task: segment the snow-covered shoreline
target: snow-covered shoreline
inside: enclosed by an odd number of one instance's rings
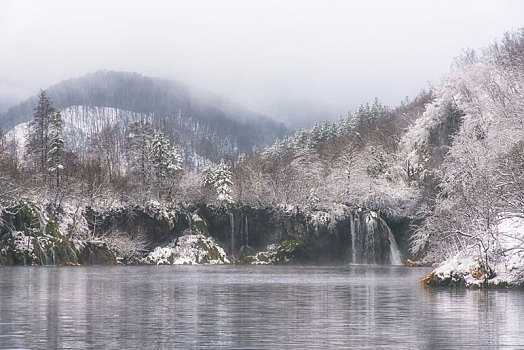
[[[501,217],[496,229],[496,235],[493,243],[481,255],[478,250],[464,250],[440,264],[423,280],[426,285],[433,286],[454,286],[477,287],[524,287],[524,217],[516,214],[509,214]]]

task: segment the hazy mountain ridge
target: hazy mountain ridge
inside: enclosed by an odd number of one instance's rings
[[[242,108],[221,97],[204,92],[194,91],[189,87],[173,81],[147,77],[136,73],[105,71],[100,71],[82,77],[70,79],[50,87],[47,91],[55,108],[62,109],[73,106],[88,106],[117,108],[121,110],[152,115],[153,126],[163,129],[165,133],[176,139],[185,148],[190,148],[192,152],[202,153],[213,161],[217,161],[222,157],[234,157],[240,153],[249,153],[254,147],[263,148],[285,133],[286,129],[283,125],[261,115]],[[6,131],[21,123],[30,121],[33,116],[36,97],[31,98],[11,108],[0,116],[1,127]],[[214,149],[209,143],[210,138],[223,146]]]

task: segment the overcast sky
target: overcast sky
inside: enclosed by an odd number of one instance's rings
[[[251,109],[279,119],[300,115],[334,119],[377,96],[384,104],[395,105],[406,96],[413,96],[448,72],[453,59],[466,48],[483,48],[506,32],[524,26],[524,1],[455,1],[363,1],[274,1],[266,0],[194,1],[108,1],[48,1],[0,0],[0,101],[23,99],[43,88],[65,79],[101,69],[135,71],[143,74],[178,80],[227,97]]]

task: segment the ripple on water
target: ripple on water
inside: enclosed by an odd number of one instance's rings
[[[243,348],[351,348],[370,349],[517,348],[524,344],[524,295],[522,291],[444,290],[424,289],[418,282],[428,269],[381,266],[352,265],[343,267],[281,266],[165,266],[60,268],[56,267],[0,267],[0,348]]]

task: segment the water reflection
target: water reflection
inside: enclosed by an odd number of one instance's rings
[[[425,270],[399,267],[371,266],[325,267],[259,267],[213,266],[145,267],[25,268],[4,267],[0,269],[0,348],[240,348],[321,348],[400,349],[486,348],[517,348],[524,345],[524,304],[524,294],[519,291],[504,291],[428,290],[418,285],[418,280]]]

